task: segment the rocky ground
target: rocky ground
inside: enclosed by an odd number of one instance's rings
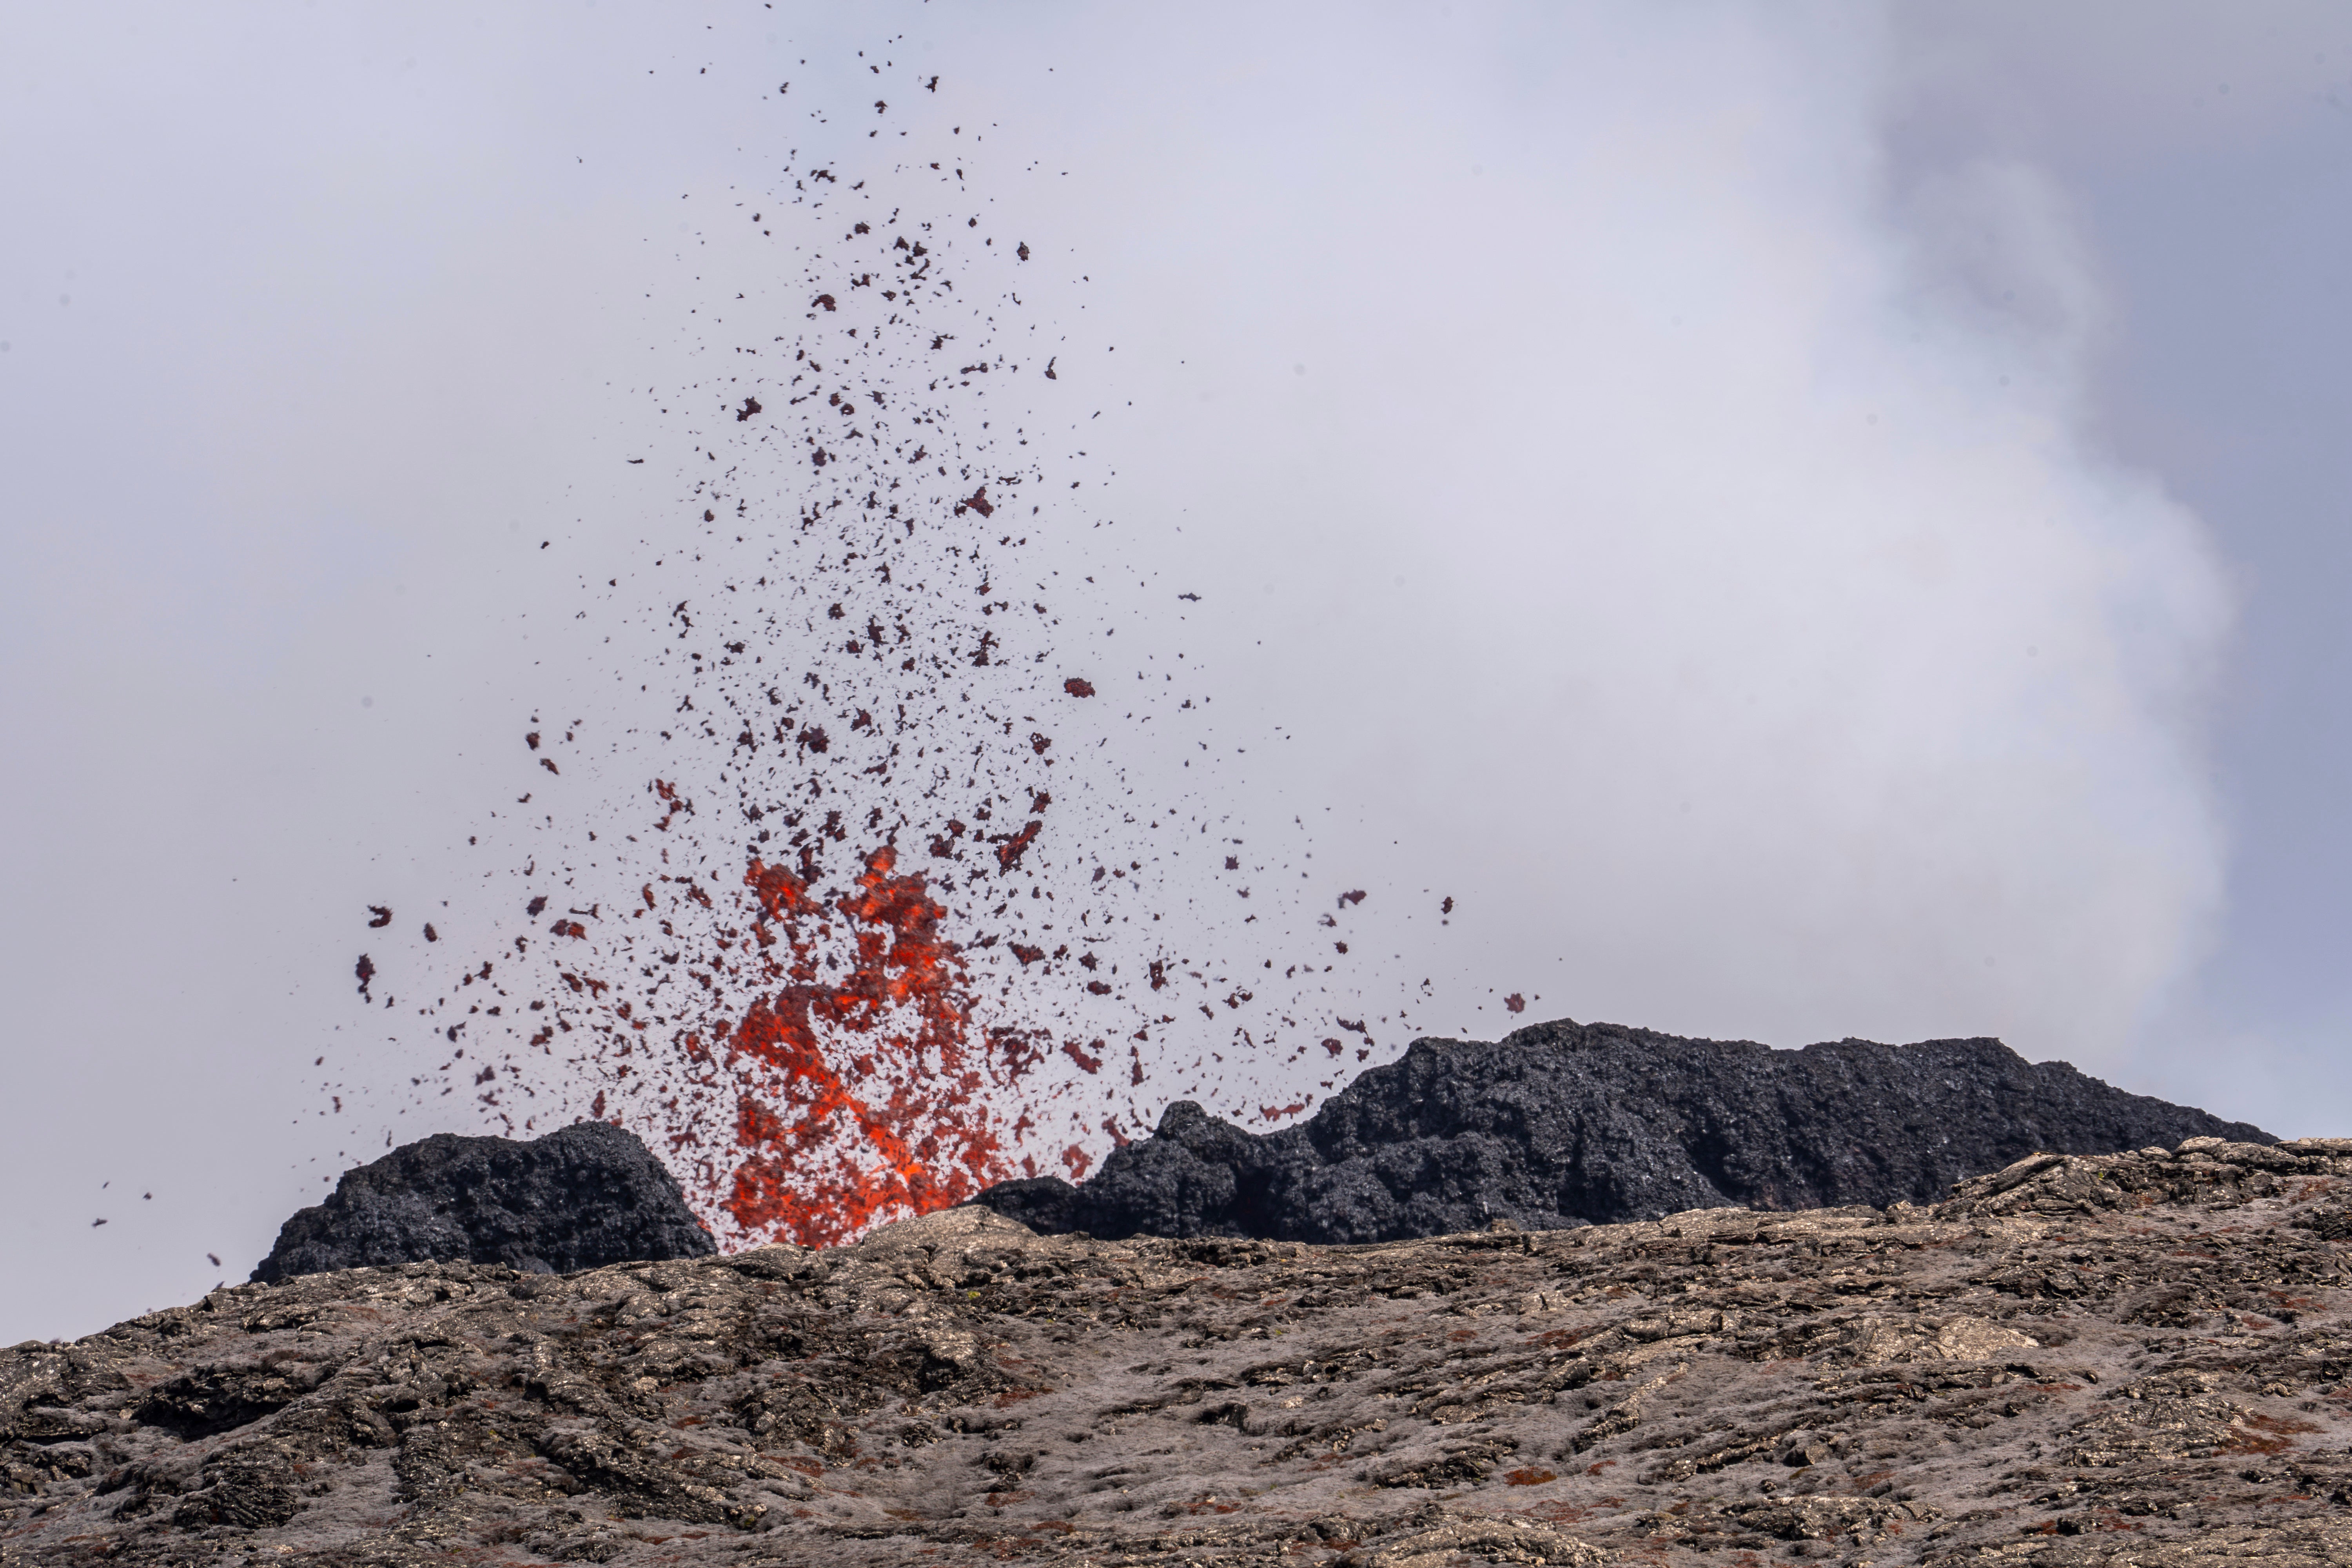
[[[28,1343],[0,1353],[0,1562],[394,1564],[445,1558],[501,1563],[1330,1563],[1395,1568],[1489,1563],[1761,1565],[1762,1562],[2352,1564],[2352,1139],[2266,1146],[2198,1138],[2169,1152],[2027,1160],[1929,1208],[1694,1211],[1649,1223],[1338,1247],[1255,1241],[1041,1237],[978,1207],[931,1215],[831,1253],[782,1248],[545,1277],[480,1264],[410,1264],[232,1288],[67,1345]]]

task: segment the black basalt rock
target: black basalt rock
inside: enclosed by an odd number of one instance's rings
[[[676,1180],[635,1135],[602,1121],[584,1121],[531,1142],[440,1134],[402,1146],[378,1160],[345,1173],[326,1203],[300,1210],[285,1222],[273,1249],[250,1277],[267,1282],[352,1268],[428,1261],[496,1263],[534,1272],[564,1273],[618,1262],[700,1257],[716,1252],[714,1240],[688,1209]]]
[[[1100,1237],[1222,1236],[1327,1243],[1360,1243],[1454,1233],[1504,1219],[1528,1230],[1639,1220],[1693,1208],[1732,1205],[1774,1210],[1940,1201],[1955,1181],[2000,1169],[2029,1153],[2106,1154],[2204,1135],[2266,1145],[2276,1141],[2257,1128],[2114,1088],[2062,1062],[2030,1064],[1995,1039],[1938,1040],[1893,1047],[1852,1038],[1790,1051],[1564,1020],[1525,1028],[1496,1043],[1419,1039],[1400,1060],[1364,1073],[1303,1124],[1253,1135],[1182,1101],[1169,1107],[1155,1135],[1116,1151],[1091,1179],[1076,1186],[1049,1176],[999,1184],[972,1200],[1042,1232],[1082,1231]]]

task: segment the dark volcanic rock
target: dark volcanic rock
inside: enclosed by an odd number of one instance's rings
[[[273,1250],[252,1273],[253,1280],[275,1282],[303,1275],[360,1267],[452,1260],[504,1265],[527,1271],[564,1273],[624,1262],[709,1256],[715,1242],[688,1208],[677,1182],[634,1133],[590,1120],[530,1142],[441,1134],[400,1147],[381,1159],[346,1173],[326,1203],[299,1211],[284,1223]]]
[[[1170,1106],[1155,1136],[1118,1150],[1080,1187],[1049,1177],[1000,1184],[974,1201],[1044,1233],[1080,1231],[1102,1237],[1223,1236],[1327,1243],[1360,1243],[1457,1233],[1502,1218],[1529,1229],[1647,1219],[1691,1208],[1734,1205],[1769,1210],[1937,1201],[1954,1183],[2038,1152],[2091,1156],[2209,1135],[2267,1145],[2270,1134],[2196,1110],[2121,1091],[2063,1063],[2029,1064],[1995,1039],[1945,1040],[1895,1047],[1852,1039],[1789,1051],[1566,1020],[1523,1028],[1498,1043],[1417,1040],[1400,1061],[1364,1073],[1307,1121],[1271,1134],[1251,1135],[1185,1101]]]

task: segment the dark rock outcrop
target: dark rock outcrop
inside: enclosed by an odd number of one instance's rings
[[[266,1282],[358,1267],[455,1260],[503,1265],[529,1272],[564,1273],[624,1262],[700,1257],[715,1253],[715,1242],[688,1209],[676,1180],[635,1135],[601,1121],[588,1120],[530,1142],[441,1134],[403,1146],[369,1164],[346,1172],[325,1204],[300,1210],[284,1223],[275,1246],[250,1278]]]
[[[1770,1210],[1937,1201],[1955,1182],[2037,1152],[2099,1155],[2207,1135],[2258,1144],[2275,1141],[2257,1128],[2116,1089],[2062,1062],[2030,1064],[1995,1039],[1940,1040],[1895,1047],[1852,1039],[1788,1051],[1564,1020],[1528,1027],[1497,1043],[1420,1039],[1396,1062],[1365,1072],[1307,1121],[1267,1135],[1250,1134],[1183,1100],[1169,1107],[1155,1135],[1116,1151],[1082,1186],[1050,1177],[1000,1184],[973,1201],[1044,1233],[1080,1231],[1101,1237],[1223,1236],[1326,1243],[1360,1243],[1457,1233],[1502,1218],[1528,1229],[1642,1220],[1696,1207],[1735,1205]]]

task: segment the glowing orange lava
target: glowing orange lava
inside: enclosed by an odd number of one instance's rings
[[[982,1061],[970,1059],[970,989],[961,953],[939,931],[945,909],[930,897],[921,875],[895,875],[897,851],[887,845],[869,853],[854,889],[830,907],[813,898],[803,879],[754,858],[744,878],[762,912],[757,934],[770,979],[784,983],[752,1004],[731,1033],[729,1067],[753,1081],[738,1094],[733,1137],[747,1157],[734,1173],[724,1207],[746,1231],[812,1246],[835,1244],[891,1212],[920,1213],[962,1201],[990,1183],[1013,1174],[982,1095],[1017,1074],[1022,1063],[993,1049],[998,1039],[983,1035]],[[823,978],[818,927],[835,914],[850,924],[855,952],[845,974]],[[778,962],[773,927],[781,930],[790,962]],[[840,1048],[845,1036],[865,1037],[854,1056]]]

